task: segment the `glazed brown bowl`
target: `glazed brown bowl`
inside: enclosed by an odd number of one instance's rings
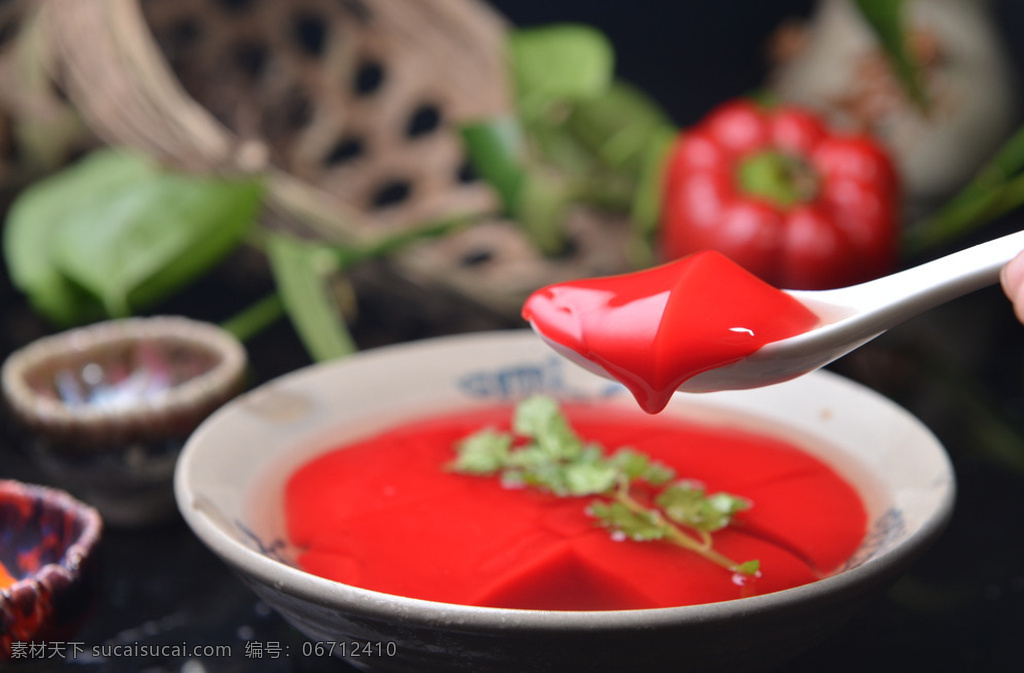
[[[174,514],[172,486],[174,464],[185,440],[200,422],[241,390],[247,361],[245,350],[233,336],[214,325],[179,317],[150,317],[108,321],[42,338],[13,353],[5,362],[0,377],[4,399],[22,432],[27,451],[51,482],[98,507],[108,524],[131,526],[159,521]]]
[[[29,642],[65,641],[72,637],[89,614],[99,583],[97,551],[102,532],[102,521],[97,511],[60,490],[8,480],[0,480],[0,562],[15,582],[0,589],[0,660],[28,658],[26,647]]]

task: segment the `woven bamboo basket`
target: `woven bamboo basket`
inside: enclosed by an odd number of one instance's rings
[[[39,7],[37,0],[9,0],[0,4],[0,191],[6,199],[30,181],[64,164],[75,156],[95,145],[96,139],[81,122],[74,110],[53,85],[49,75],[49,52],[37,19]]]
[[[270,183],[268,211],[272,220],[330,242],[367,242],[446,217],[497,212],[499,203],[491,187],[473,177],[457,129],[458,123],[508,113],[510,103],[504,52],[506,21],[488,6],[471,0],[44,0],[43,19],[56,59],[55,73],[88,126],[107,143],[135,147],[186,169],[200,171],[266,171]],[[515,311],[527,291],[547,282],[626,268],[624,228],[596,218],[574,217],[569,227],[577,243],[572,254],[550,261],[534,250],[513,223],[496,220],[390,260],[401,274],[419,283],[444,285],[501,312]]]

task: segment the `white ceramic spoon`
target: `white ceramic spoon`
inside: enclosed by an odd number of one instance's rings
[[[821,325],[803,334],[768,344],[740,361],[701,373],[687,380],[678,390],[690,392],[754,388],[792,379],[828,364],[909,318],[943,303],[997,282],[1001,268],[1024,248],[1024,230],[949,255],[907,270],[858,285],[831,290],[811,291],[787,291],[820,317]]]

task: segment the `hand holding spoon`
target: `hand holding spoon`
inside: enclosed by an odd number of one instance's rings
[[[758,387],[791,379],[826,365],[913,316],[974,291],[998,282],[1000,269],[1024,249],[1024,230],[1001,237],[900,272],[861,284],[832,290],[806,291],[785,291],[821,317],[821,324],[799,335],[770,343],[738,362],[700,373],[687,380],[680,389],[693,392]]]
[[[1024,248],[1023,230],[889,276],[840,289],[811,291],[765,289],[759,281],[739,278],[726,260],[702,252],[678,268],[668,265],[644,272],[544,288],[528,299],[523,312],[535,330],[562,354],[593,371],[626,384],[644,408],[653,413],[660,410],[673,390],[694,392],[761,387],[788,380],[824,366],[914,315],[998,281],[1000,269]],[[680,292],[703,302],[673,298]],[[711,278],[700,279],[701,271],[711,268]],[[683,317],[667,319],[673,311]]]

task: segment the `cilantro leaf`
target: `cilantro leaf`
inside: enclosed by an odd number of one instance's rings
[[[708,496],[703,487],[693,481],[681,481],[667,487],[657,497],[656,501],[668,518],[677,523],[683,524],[704,532],[713,532],[728,526],[734,514],[750,507],[749,501],[726,493],[718,493]]]
[[[649,541],[663,539],[666,535],[666,530],[664,522],[655,512],[645,510],[638,512],[634,511],[624,504],[618,501],[610,503],[595,502],[591,505],[590,513],[606,527],[622,534],[636,541]]]
[[[527,399],[517,407],[513,422],[513,431],[533,440],[539,448],[549,454],[552,458],[570,460],[581,455],[584,445],[570,427],[556,400],[548,396],[537,395]]]
[[[500,433],[492,429],[487,429],[476,433],[462,440],[458,446],[458,455],[452,466],[455,471],[471,474],[484,475],[490,475],[499,472],[506,464],[512,443],[512,438],[506,434]]]
[[[630,448],[621,448],[610,459],[611,463],[620,469],[629,479],[641,479],[653,485],[659,485],[669,482],[674,476],[674,470],[667,466],[651,460],[645,455]]]
[[[490,429],[480,431],[456,443],[457,457],[451,465],[455,471],[478,476],[498,475],[504,488],[534,487],[561,497],[601,496],[589,508],[589,513],[615,537],[640,541],[665,541],[696,553],[728,570],[751,576],[758,574],[758,561],[737,563],[713,550],[711,534],[729,525],[734,514],[751,506],[748,500],[724,492],[707,495],[702,485],[692,481],[675,481],[674,470],[631,448],[621,448],[609,457],[598,443],[586,442],[575,433],[555,399],[547,396],[532,396],[518,405],[513,416],[512,433],[503,433]],[[653,505],[644,504],[649,495],[635,497],[631,488],[637,480],[653,487],[665,486],[655,497]]]
[[[760,564],[758,560],[750,560],[739,565],[735,568],[735,572],[742,574],[742,575],[753,576],[757,575],[760,571]]]
[[[576,496],[592,495],[606,492],[613,488],[618,481],[619,473],[613,466],[603,462],[579,463],[569,465],[564,469],[565,481],[568,492]]]

